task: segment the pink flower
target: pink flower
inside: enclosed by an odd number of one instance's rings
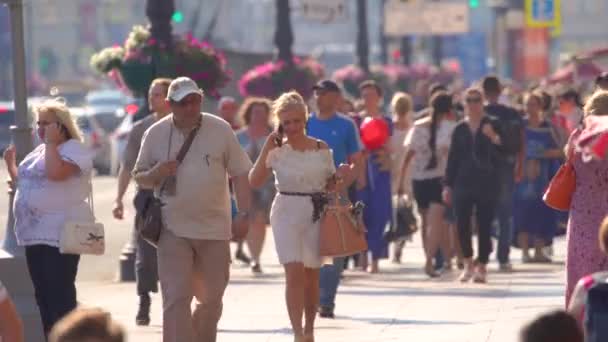
[[[204,80],[208,79],[210,75],[209,74],[208,72],[200,72],[192,75],[192,79],[196,81],[200,80]]]
[[[148,40],[148,44],[151,46],[155,46],[157,44],[157,40],[154,38],[149,38]]]

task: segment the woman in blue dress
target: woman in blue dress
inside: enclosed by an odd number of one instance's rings
[[[388,258],[388,244],[383,237],[384,231],[391,221],[392,217],[391,174],[391,152],[389,147],[390,137],[382,147],[366,152],[367,157],[365,181],[365,187],[359,191],[358,196],[366,205],[363,216],[367,231],[368,248],[372,258],[370,273],[377,273],[379,260]],[[370,80],[361,84],[360,89],[365,105],[365,110],[361,113],[362,117],[385,120],[389,126],[390,135],[392,135],[392,120],[381,113],[379,103],[382,97],[382,92],[379,86]],[[362,258],[364,267],[366,263],[366,258]]]
[[[526,123],[524,135],[525,139],[525,155],[524,176],[521,182],[517,184],[514,196],[514,223],[518,247],[522,248],[522,259],[523,263],[534,262],[551,262],[550,258],[544,253],[544,247],[550,244],[556,233],[557,225],[557,216],[555,211],[544,204],[542,196],[562,160],[563,152],[559,145],[557,134],[551,124],[543,118],[542,105],[542,94],[530,93],[525,97],[526,113]],[[534,257],[530,257],[529,250],[532,246],[535,251]]]
[[[242,147],[248,154],[252,161],[257,160],[267,138],[273,129],[272,125],[270,121],[271,103],[269,100],[262,98],[247,98],[240,109],[239,116],[245,125],[243,128],[236,133],[238,141]],[[251,195],[251,215],[252,219],[246,241],[251,255],[251,269],[254,274],[259,274],[263,272],[260,263],[260,259],[265,241],[267,226],[269,223],[269,215],[272,202],[275,196],[275,188],[273,180],[271,176],[264,185],[258,189],[253,189]]]

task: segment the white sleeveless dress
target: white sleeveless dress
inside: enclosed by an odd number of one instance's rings
[[[276,249],[281,264],[296,262],[303,263],[306,268],[320,268],[323,259],[319,256],[319,221],[313,223],[313,206],[311,197],[283,195],[278,192],[315,193],[324,191],[328,178],[335,173],[335,167],[331,150],[325,149],[302,151],[295,151],[288,143],[272,150],[268,155],[266,163],[268,167],[273,169],[275,177],[275,183],[278,190],[271,209],[270,222],[273,231]]]

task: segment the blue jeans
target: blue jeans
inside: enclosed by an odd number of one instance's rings
[[[345,259],[344,257],[333,258],[333,264],[323,265],[320,270],[320,307],[327,308],[333,310],[335,307],[335,300],[342,273],[344,269]]]
[[[498,239],[497,258],[500,264],[508,263],[513,236],[513,194],[515,186],[514,177],[514,165],[508,164],[503,171],[503,184],[499,204],[496,213],[497,213],[498,229]]]

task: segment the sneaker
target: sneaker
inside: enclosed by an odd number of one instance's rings
[[[533,261],[529,254],[523,254],[522,257],[522,263],[527,264],[527,263],[531,263]]]
[[[499,267],[499,271],[504,272],[511,272],[513,271],[513,267],[511,263],[507,262],[505,263],[500,263]]]
[[[150,313],[151,299],[148,293],[140,295],[139,308],[136,317],[136,325],[141,326],[148,326],[150,323]]]
[[[321,318],[325,318],[334,319],[335,317],[333,309],[332,309],[328,307],[320,306],[319,309],[319,315]]]

